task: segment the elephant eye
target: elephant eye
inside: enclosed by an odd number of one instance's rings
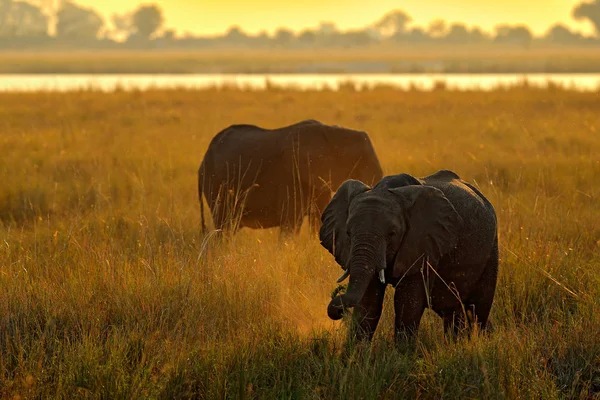
[[[397,234],[398,233],[394,230],[393,230],[389,232],[389,237],[392,238],[396,236]]]

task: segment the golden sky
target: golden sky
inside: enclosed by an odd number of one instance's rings
[[[225,32],[231,25],[238,25],[247,33],[256,33],[262,30],[272,32],[281,25],[296,30],[308,27],[316,27],[320,21],[333,21],[341,30],[362,27],[372,22],[391,9],[400,8],[412,16],[417,25],[425,25],[433,19],[441,18],[450,21],[460,21],[481,26],[489,31],[498,23],[526,23],[535,33],[542,33],[553,23],[562,22],[589,34],[593,31],[587,23],[574,21],[571,17],[571,9],[582,0],[410,0],[406,1],[388,0],[209,0],[75,0],[79,4],[91,6],[104,15],[108,16],[113,12],[123,13],[134,8],[141,2],[153,2],[160,5],[164,10],[167,26],[182,32],[187,31],[203,34],[215,34]]]

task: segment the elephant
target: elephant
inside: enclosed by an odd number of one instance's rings
[[[330,252],[344,271],[338,283],[350,277],[346,292],[333,297],[328,306],[328,316],[333,320],[340,320],[347,309],[353,308],[350,338],[371,341],[381,316],[386,284],[394,286],[395,337],[398,342],[416,337],[424,309],[430,308],[443,319],[444,331],[454,337],[476,325],[482,330],[486,329],[496,287],[499,266],[497,220],[494,208],[479,190],[450,170],[442,170],[420,179],[407,174],[386,176],[372,188],[357,180],[348,180],[341,185],[323,213],[319,235],[322,246]]]
[[[304,216],[308,215],[315,231],[320,224],[320,215],[329,202],[335,188],[347,179],[358,179],[371,184],[382,178],[383,174],[378,158],[367,133],[338,126],[327,125],[315,120],[308,120],[276,129],[267,129],[252,125],[232,125],[218,133],[211,141],[198,171],[198,190],[201,208],[202,232],[206,232],[203,198],[204,194],[211,212],[216,230],[234,232],[243,227],[255,229],[281,227],[282,233],[298,233]]]

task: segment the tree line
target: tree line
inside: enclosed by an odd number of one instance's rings
[[[164,26],[165,21],[162,9],[157,4],[144,4],[123,15],[113,14],[108,21],[92,8],[82,6],[73,1],[37,0],[24,1],[0,0],[0,48],[29,48],[38,46],[62,48],[192,48],[233,46],[267,48],[359,47],[385,42],[391,43],[486,44],[510,44],[527,47],[536,42],[564,45],[600,44],[600,0],[584,1],[573,8],[572,18],[589,21],[595,28],[594,35],[586,36],[574,31],[564,24],[553,24],[543,35],[535,36],[527,26],[503,24],[496,26],[493,32],[487,32],[476,26],[469,26],[464,23],[449,23],[443,20],[432,21],[425,27],[414,25],[411,16],[402,10],[391,11],[375,22],[361,29],[341,31],[333,23],[323,22],[317,28],[305,29],[297,33],[281,26],[273,35],[263,32],[255,35],[247,34],[238,26],[231,27],[224,34],[215,36],[200,36],[189,33],[179,33]]]

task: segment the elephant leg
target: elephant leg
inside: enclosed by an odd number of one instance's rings
[[[352,322],[350,336],[352,340],[354,338],[360,341],[371,341],[375,332],[382,313],[383,303],[386,285],[381,283],[375,276],[369,284],[364,295],[361,300],[354,308],[352,316]]]
[[[215,229],[219,234],[219,236],[232,235],[238,231],[240,227],[233,219],[229,218],[228,213],[222,208],[222,204],[217,204],[216,208],[214,213],[212,213]]]
[[[467,310],[472,312],[474,320],[473,323],[477,323],[480,329],[483,330],[487,329],[489,315],[493,302],[496,287],[499,263],[498,245],[496,240],[480,279],[474,291],[470,293]]]
[[[395,331],[396,341],[400,342],[406,338],[412,338],[417,334],[421,318],[427,305],[426,297],[425,284],[420,276],[407,279],[399,284],[396,288],[394,298],[395,320]]]
[[[210,205],[211,213],[215,230],[221,231],[226,228],[225,227],[225,221],[224,214],[222,208],[222,204],[217,201]]]
[[[446,313],[442,315],[443,320],[444,324],[444,330],[446,334],[451,334],[456,337],[466,328],[465,321],[465,316],[463,310],[458,310],[452,312]]]
[[[215,229],[216,230],[223,233],[232,231],[235,226],[232,222],[231,216],[234,211],[232,208],[231,195],[228,191],[226,185],[221,185],[215,192],[214,198],[210,205],[211,212]]]

